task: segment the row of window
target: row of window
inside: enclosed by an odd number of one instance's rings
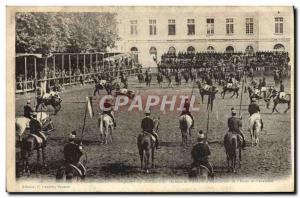
[[[279,51],[284,51],[285,49],[285,47],[281,44],[278,44],[274,45],[273,49]],[[250,45],[246,47],[245,52],[248,53],[252,53],[254,52],[254,48]],[[193,46],[189,46],[187,49],[187,53],[195,53],[196,51],[194,47]],[[234,47],[232,46],[227,46],[225,50],[228,53],[233,53],[234,51]],[[149,51],[150,54],[152,54],[156,55],[157,53],[157,49],[155,47],[151,47]],[[174,47],[169,47],[168,52],[170,54],[176,54],[176,48]],[[214,47],[212,46],[208,46],[206,50],[208,51],[206,52],[214,52],[216,51]],[[133,52],[137,52],[138,50],[136,47],[132,47],[131,50]]]
[[[252,18],[245,18],[245,33],[248,34],[253,34],[254,32],[254,19]],[[275,17],[275,33],[278,34],[283,34],[283,17]],[[225,25],[227,35],[231,35],[234,34],[234,19],[232,18],[226,18],[225,23],[226,21],[226,27]],[[214,29],[215,19],[213,18],[207,18],[206,21],[207,31],[207,35],[214,35],[215,31]],[[187,35],[195,35],[195,19],[187,19]],[[168,35],[176,35],[176,20],[174,19],[168,19]],[[158,22],[154,19],[150,19],[149,22],[149,34],[152,35],[157,35],[157,31],[156,22]],[[130,23],[130,34],[133,35],[137,35],[138,31],[137,27],[138,25],[138,21],[136,20],[131,20]]]

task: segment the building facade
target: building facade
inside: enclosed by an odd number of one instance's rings
[[[194,52],[251,52],[262,51],[283,50],[289,52],[293,51],[294,20],[292,7],[147,7],[149,8],[132,7],[128,8],[118,11],[118,31],[121,39],[117,42],[117,47],[118,51],[135,53],[138,58],[146,58],[150,56],[155,56],[159,62],[163,53]]]

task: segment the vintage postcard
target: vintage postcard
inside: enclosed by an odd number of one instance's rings
[[[240,7],[236,6],[210,7],[191,6],[139,7],[18,7],[8,6],[6,20],[7,56],[7,192],[295,192],[295,135],[294,116],[295,105],[294,8],[290,6]]]

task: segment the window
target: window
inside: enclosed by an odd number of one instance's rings
[[[157,56],[157,49],[155,47],[151,47],[149,51],[150,54],[154,61],[155,60],[156,62]]]
[[[234,53],[234,48],[232,46],[228,46],[227,48],[226,46],[226,53]]]
[[[246,34],[253,34],[253,27],[254,25],[253,18],[246,18]]]
[[[214,18],[207,18],[206,23],[207,21],[207,35],[213,35],[214,33]]]
[[[168,54],[176,54],[176,49],[173,47],[169,47]]]
[[[234,32],[234,27],[233,18],[226,18],[226,34],[233,34]]]
[[[168,35],[175,35],[176,33],[176,28],[175,19],[169,19],[168,22]]]
[[[152,35],[156,35],[156,20],[149,20],[149,34]]]
[[[274,47],[274,50],[277,51],[284,51],[285,49],[284,45],[280,44],[276,44]]]
[[[207,52],[211,53],[215,51],[214,47],[212,46],[208,46],[207,48]]]
[[[137,20],[131,20],[130,23],[130,34],[133,35],[137,35],[138,31],[137,33]]]
[[[278,34],[283,34],[283,17],[275,17],[275,33]]]
[[[187,27],[188,33],[186,34],[191,35],[195,35],[195,20],[193,19],[187,19]]]
[[[195,48],[193,46],[189,46],[187,49],[187,53],[190,54],[194,54],[195,52]]]
[[[247,46],[245,50],[246,53],[249,54],[253,54],[254,52],[254,48],[251,46]]]

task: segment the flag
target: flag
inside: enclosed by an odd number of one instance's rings
[[[95,115],[94,114],[92,106],[92,97],[86,97],[87,103],[87,109],[89,114],[91,118]]]

